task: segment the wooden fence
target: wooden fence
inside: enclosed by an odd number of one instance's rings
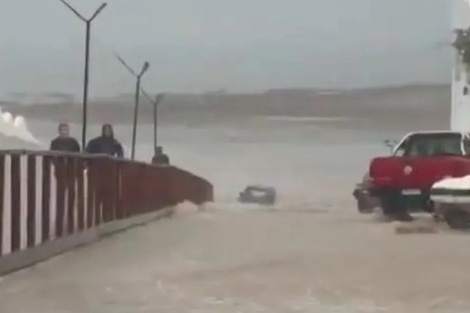
[[[213,187],[209,182],[188,172],[172,166],[159,166],[107,157],[35,151],[10,151],[0,151],[0,258],[9,255],[26,250],[57,239],[85,231],[105,223],[121,220],[173,206],[184,201],[188,201],[199,205],[213,200]]]

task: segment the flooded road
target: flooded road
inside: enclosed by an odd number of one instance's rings
[[[264,210],[249,208],[226,211],[215,206],[201,212],[189,207],[183,207],[171,218],[130,230],[34,267],[3,278],[0,284],[0,312],[76,313],[83,312],[335,312],[400,312],[408,313],[435,312],[468,312],[470,305],[468,294],[470,284],[468,236],[444,231],[438,234],[396,235],[392,224],[379,223],[370,218],[346,213],[315,211]]]

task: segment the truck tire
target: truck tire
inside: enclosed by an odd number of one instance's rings
[[[451,208],[453,209],[448,209],[443,212],[443,217],[444,219],[451,229],[466,230],[470,230],[470,213],[464,210],[455,208]]]
[[[381,193],[380,198],[380,202],[383,214],[388,218],[392,220],[406,222],[411,222],[413,219],[407,210],[407,208],[403,205],[400,192],[392,190],[388,190]]]

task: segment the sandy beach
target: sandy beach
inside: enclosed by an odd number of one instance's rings
[[[361,215],[357,212],[352,194],[353,187],[363,174],[371,157],[389,153],[382,140],[399,138],[409,131],[423,129],[447,129],[449,124],[450,88],[444,85],[420,85],[363,90],[354,90],[328,95],[305,91],[268,93],[252,95],[170,95],[161,109],[160,141],[174,163],[210,179],[216,187],[216,201],[201,210],[188,205],[181,206],[173,217],[128,231],[30,268],[2,278],[0,282],[0,312],[70,313],[87,312],[280,312],[346,312],[461,313],[470,311],[470,236],[438,226],[436,234],[395,234],[397,224],[383,222],[375,215]],[[57,120],[66,120],[73,123],[75,133],[79,134],[80,107],[73,104],[43,104],[35,106],[13,106],[5,106],[16,114],[24,115],[32,131],[45,145],[54,133]],[[113,102],[95,102],[91,110],[90,136],[98,131],[99,124],[106,121],[116,124],[116,134],[128,151],[132,105],[123,99]],[[273,185],[279,193],[279,202],[271,209],[237,203],[236,198],[240,190],[252,183]],[[151,107],[143,106],[139,134],[138,159],[150,160],[152,149]],[[430,216],[418,216],[418,223],[433,225]],[[17,140],[4,140],[4,145],[21,145]]]

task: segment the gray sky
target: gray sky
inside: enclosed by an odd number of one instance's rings
[[[446,81],[450,76],[450,48],[436,48],[436,44],[450,38],[450,0],[194,0],[108,0],[108,6],[93,24],[91,94],[106,95],[122,92],[132,92],[133,81],[112,55],[116,50],[134,66],[141,66],[144,60],[151,61],[151,69],[145,77],[145,87],[150,91],[166,90],[175,91],[204,91],[224,88],[235,91],[246,91],[282,87],[352,87],[426,81]],[[57,0],[0,0],[0,92],[72,92],[80,95],[83,72],[84,25]],[[68,0],[87,17],[100,5],[101,0]]]

